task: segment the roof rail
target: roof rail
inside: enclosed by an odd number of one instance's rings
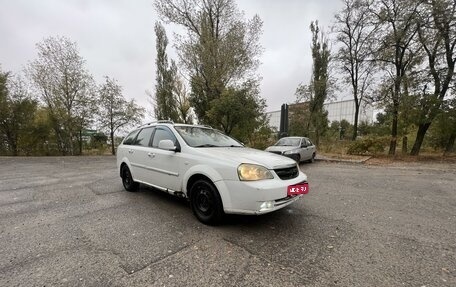
[[[196,126],[203,127],[213,129],[210,125],[198,125]]]
[[[174,125],[174,122],[169,120],[159,120],[157,121],[149,122],[139,126],[139,128],[150,125],[156,123],[165,123]]]

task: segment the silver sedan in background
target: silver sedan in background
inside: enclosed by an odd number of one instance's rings
[[[306,161],[313,162],[315,158],[316,154],[316,148],[309,138],[305,137],[283,137],[276,142],[273,146],[268,147],[265,151],[273,153],[282,155],[293,159],[298,162]]]

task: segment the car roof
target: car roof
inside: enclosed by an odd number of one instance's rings
[[[293,136],[289,137],[284,137],[280,139],[286,138],[291,139],[300,139],[305,138],[307,137],[302,137]]]

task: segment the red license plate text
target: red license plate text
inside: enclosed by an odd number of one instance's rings
[[[302,183],[304,184],[291,185],[293,186],[288,186],[287,191],[287,195],[290,196],[298,195],[303,194],[307,194],[309,191],[309,187],[308,183]]]

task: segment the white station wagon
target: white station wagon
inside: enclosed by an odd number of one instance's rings
[[[177,124],[167,121],[157,121],[137,128],[126,137],[117,149],[117,164],[124,187],[127,191],[135,191],[141,183],[175,195],[188,198],[193,212],[200,221],[206,224],[216,224],[222,219],[224,214],[262,214],[274,211],[291,204],[309,191],[306,174],[302,173],[294,160],[267,152],[245,147],[240,143],[215,129],[205,126]]]

